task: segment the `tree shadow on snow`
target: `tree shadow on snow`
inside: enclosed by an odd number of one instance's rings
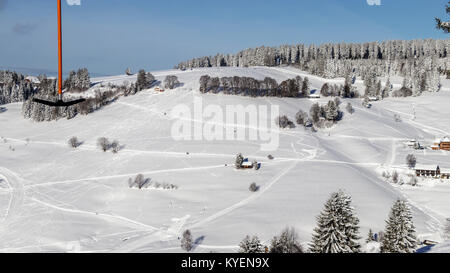
[[[205,236],[201,236],[199,237],[195,240],[193,245],[192,250],[194,250],[198,247],[197,246],[201,245],[205,238]]]

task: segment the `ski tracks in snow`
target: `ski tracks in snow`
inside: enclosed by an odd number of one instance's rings
[[[8,222],[10,220],[20,211],[20,207],[22,206],[24,198],[24,188],[22,179],[15,173],[3,167],[0,167],[0,177],[5,181],[9,188],[10,192],[10,198],[4,217],[4,221]]]

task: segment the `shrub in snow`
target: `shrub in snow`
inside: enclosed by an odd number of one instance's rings
[[[417,186],[418,182],[418,181],[417,177],[413,176],[412,176],[409,182],[409,185],[413,186]]]
[[[235,163],[235,167],[238,169],[240,169],[242,166],[244,160],[244,156],[243,158],[242,154],[239,153],[236,157]]]
[[[370,229],[368,235],[367,240],[366,238],[366,243],[368,243],[374,241],[375,241],[375,237],[372,231],[372,229]]]
[[[312,121],[314,125],[318,124],[319,121],[321,116],[321,109],[318,103],[316,103],[312,105],[310,109],[310,116]]]
[[[271,160],[275,159],[274,158],[272,155],[268,155],[268,159]]]
[[[358,235],[359,225],[359,220],[354,213],[354,209],[351,205],[352,198],[341,191],[340,191],[336,193],[333,193],[329,200],[326,202],[325,207],[317,219],[317,227],[315,228],[310,249],[312,253],[355,253],[360,252],[361,245],[357,242],[360,238]]]
[[[253,167],[255,170],[259,170],[261,165],[262,164],[258,163],[255,159],[253,162]]]
[[[259,190],[259,186],[256,185],[256,183],[252,183],[249,188],[250,191],[253,192],[257,192]]]
[[[114,140],[111,144],[110,146],[112,150],[113,153],[118,153],[120,150],[120,145],[118,141],[116,140]]]
[[[70,147],[75,148],[79,147],[80,143],[81,142],[79,142],[77,137],[73,137],[69,139],[68,143]]]
[[[132,188],[136,187],[139,189],[150,188],[157,189],[170,190],[174,190],[178,189],[178,186],[168,183],[161,183],[152,181],[150,178],[145,178],[143,174],[138,174],[134,179],[130,178],[129,177],[128,183],[130,188]]]
[[[192,250],[194,245],[192,235],[190,231],[191,230],[185,230],[183,233],[181,241],[181,248],[186,251],[188,252]]]
[[[279,127],[283,129],[288,128],[295,128],[295,124],[290,120],[289,119],[287,116],[283,115],[276,118],[276,123]]]
[[[239,252],[242,253],[263,253],[265,252],[265,248],[264,247],[257,236],[254,236],[251,238],[247,235],[244,239],[239,245]]]
[[[294,228],[290,228],[286,227],[279,236],[275,236],[272,240],[271,242],[270,253],[303,253],[303,250],[301,245],[298,240],[298,235]]]
[[[401,117],[397,114],[395,114],[394,117],[395,122],[402,122],[402,121]]]
[[[335,105],[338,107],[341,105],[341,101],[337,96],[334,100]]]
[[[346,107],[346,109],[349,114],[353,114],[355,111],[351,103],[348,103]]]
[[[173,89],[177,87],[180,83],[177,77],[178,76],[171,75],[166,76],[166,77],[164,81],[164,87],[167,89]]]
[[[405,201],[399,200],[394,203],[394,204],[389,215],[386,226],[384,236],[382,241],[381,250],[382,253],[414,253],[416,249],[417,245],[417,239],[415,233],[415,228],[413,224],[412,215],[410,209]]]
[[[446,223],[444,231],[445,234],[444,235],[448,241],[450,238],[450,218],[448,218],[447,220],[446,218]]]
[[[363,107],[370,108],[371,106],[370,101],[368,97],[365,97],[363,100],[362,105]]]
[[[396,184],[399,182],[399,176],[397,172],[397,171],[394,170],[393,174],[392,175],[392,182]]]
[[[415,168],[417,161],[416,157],[412,154],[408,154],[410,155],[407,155],[406,160],[407,165],[410,169]]]
[[[97,140],[97,144],[100,148],[102,150],[105,152],[110,148],[110,143],[108,139],[104,137],[102,137]]]
[[[130,188],[133,188],[135,186],[140,189],[144,188],[149,181],[150,183],[150,179],[146,179],[143,174],[138,174],[133,181],[130,177],[129,182]]]
[[[302,110],[299,110],[296,115],[296,122],[298,125],[307,126],[309,122],[309,118],[307,113]]]

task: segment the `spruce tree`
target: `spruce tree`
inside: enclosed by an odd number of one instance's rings
[[[239,252],[242,253],[263,253],[265,252],[264,247],[257,236],[254,236],[251,238],[247,235],[244,239],[239,245]]]
[[[317,226],[314,230],[312,242],[310,249],[312,253],[359,253],[361,247],[357,240],[361,239],[358,235],[359,225],[359,220],[354,213],[354,209],[351,205],[351,197],[347,195],[342,191],[333,194],[326,203],[324,209],[317,219]]]
[[[303,253],[303,250],[301,245],[298,241],[298,235],[295,230],[294,228],[285,228],[282,232],[280,236],[276,236],[272,239],[271,243],[270,252],[273,253]]]
[[[181,242],[181,248],[186,251],[188,252],[192,250],[194,245],[192,235],[190,231],[191,230],[185,230],[183,234],[183,236]]]
[[[436,22],[436,25],[437,29],[441,29],[446,33],[450,33],[450,22],[444,22],[439,18],[435,18]],[[449,14],[450,14],[450,5],[446,5],[446,13]],[[447,3],[450,4],[450,2]]]
[[[383,253],[414,253],[417,246],[417,239],[415,234],[415,230],[410,209],[405,201],[399,200],[394,203],[394,204],[389,215],[389,217],[386,223],[386,227],[383,238],[382,242],[381,251]]]
[[[368,235],[367,240],[366,238],[366,243],[369,243],[375,241],[373,231],[372,233],[372,229],[370,229]]]

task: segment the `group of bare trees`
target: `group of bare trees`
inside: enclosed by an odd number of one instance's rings
[[[97,140],[97,146],[104,152],[108,152],[106,151],[110,150],[114,153],[118,153],[120,151],[121,147],[118,141],[116,140],[115,140],[111,142],[106,137],[102,137]]]
[[[146,177],[142,174],[138,174],[134,179],[130,178],[129,177],[128,184],[130,188],[133,188],[143,189],[148,188],[158,189],[169,190],[174,190],[178,189],[178,186],[168,183],[161,183],[154,181],[153,180],[149,178],[144,178]]]

